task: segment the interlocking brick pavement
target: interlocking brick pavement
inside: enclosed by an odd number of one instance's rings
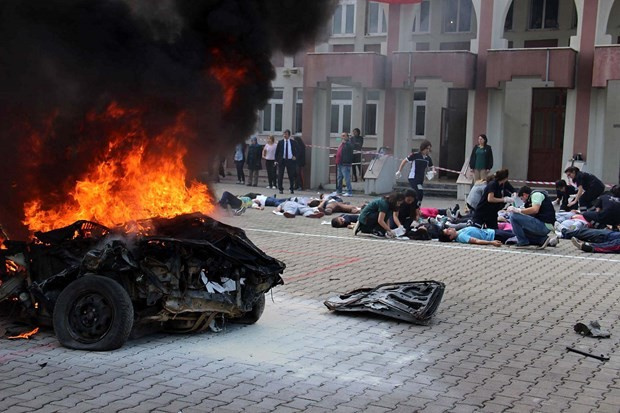
[[[394,241],[352,236],[352,231],[320,224],[326,219],[284,218],[267,211],[250,210],[240,217],[221,215],[221,221],[245,228],[252,241],[267,253],[286,262],[285,285],[272,290],[262,319],[253,326],[229,325],[223,332],[192,335],[153,334],[131,340],[118,351],[101,353],[78,352],[60,347],[51,331],[42,331],[29,340],[0,342],[0,411],[7,412],[330,412],[547,412],[568,411],[619,412],[620,399],[619,312],[620,256],[585,254],[564,240],[559,247],[538,251],[412,241]],[[322,301],[337,293],[381,283],[431,279],[446,283],[444,299],[430,326],[418,326],[366,315],[334,314],[325,309]],[[582,337],[571,330],[575,322],[596,319],[612,331],[612,339],[600,340]],[[566,345],[610,355],[611,360],[603,362],[565,351]],[[455,200],[428,198],[424,204],[442,207],[452,206]],[[217,193],[225,189],[241,194],[251,188],[218,183]],[[370,198],[355,195],[350,202],[361,202]]]

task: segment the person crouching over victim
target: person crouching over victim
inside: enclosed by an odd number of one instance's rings
[[[402,226],[398,217],[398,211],[400,206],[404,199],[404,195],[399,192],[394,192],[389,195],[374,200],[364,207],[355,228],[354,235],[360,232],[368,234],[372,234],[377,236],[393,238],[396,236],[389,226],[388,220],[390,215],[393,219],[397,227]]]

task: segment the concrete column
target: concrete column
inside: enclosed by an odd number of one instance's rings
[[[475,2],[478,4],[477,10],[479,10],[478,17],[478,22],[476,78],[476,92],[474,102],[474,114],[472,140],[472,145],[475,144],[476,131],[487,130],[488,110],[488,92],[486,86],[486,68],[487,50],[492,46],[493,11],[494,7],[493,0],[479,0]]]
[[[392,53],[399,49],[400,14],[401,6],[397,4],[391,4],[389,7],[387,47],[386,72],[386,87],[384,109],[384,127],[383,146],[389,147],[394,151],[395,143],[396,113],[396,91],[391,87]]]
[[[311,131],[311,142],[312,146],[311,155],[311,160],[312,164],[310,176],[310,184],[313,189],[322,184],[326,184],[329,180],[329,167],[330,161],[328,148],[330,132],[329,127],[331,120],[331,85],[328,84],[321,87],[313,88],[306,87],[304,90],[304,100],[310,103],[311,113],[306,114],[305,104],[304,107],[304,132],[306,132],[306,119],[312,124]]]
[[[597,29],[596,29],[598,5],[598,0],[575,0],[579,17],[578,26],[578,40],[579,52],[577,56],[576,93],[575,111],[580,115],[574,117],[574,134],[573,153],[583,153],[587,162],[588,137],[590,130],[590,112],[594,51],[594,45]]]
[[[363,131],[363,127],[364,99],[365,99],[364,92],[364,88],[360,87],[353,87],[352,90],[352,107],[351,126],[351,130],[346,132],[352,133],[352,130],[356,127]]]
[[[504,90],[498,89],[491,89],[489,92],[489,113],[488,128],[486,132],[488,143],[492,146],[494,161],[494,165],[493,170],[501,169],[504,162],[504,133],[505,103],[505,94]],[[465,160],[468,162],[470,152],[467,152]],[[467,148],[471,151],[471,145]]]

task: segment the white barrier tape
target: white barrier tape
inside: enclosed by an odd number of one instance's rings
[[[538,181],[518,180],[512,179],[509,181],[515,182],[533,184],[538,185],[542,185],[555,186],[555,182]],[[435,169],[453,173],[461,174],[461,171],[454,170],[440,167],[435,167]],[[323,149],[333,150],[337,150],[337,148],[328,147],[313,145],[305,145],[308,147],[313,147]],[[377,155],[377,152],[369,151],[354,151],[354,153]],[[603,184],[607,187],[612,187],[615,185],[609,184]],[[397,158],[392,155],[388,155],[395,158],[400,162],[402,159]],[[331,158],[335,156],[335,154],[330,154],[329,157]],[[357,165],[356,163],[352,165]]]

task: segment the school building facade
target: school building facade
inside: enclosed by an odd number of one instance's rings
[[[618,183],[620,167],[620,0],[340,0],[324,37],[310,48],[293,56],[273,56],[277,77],[273,82],[274,96],[260,113],[257,135],[261,138],[273,133],[278,138],[284,128],[302,136],[306,144],[312,145],[306,167],[313,187],[329,182],[329,148],[338,146],[340,132],[360,128],[365,139],[364,148],[370,150],[386,147],[397,159],[402,159],[425,138],[432,142],[434,165],[451,170],[460,170],[481,133],[485,133],[494,152],[495,168],[508,167],[512,179],[552,182],[562,177],[564,166],[579,152],[586,161],[585,169],[610,184]]]

